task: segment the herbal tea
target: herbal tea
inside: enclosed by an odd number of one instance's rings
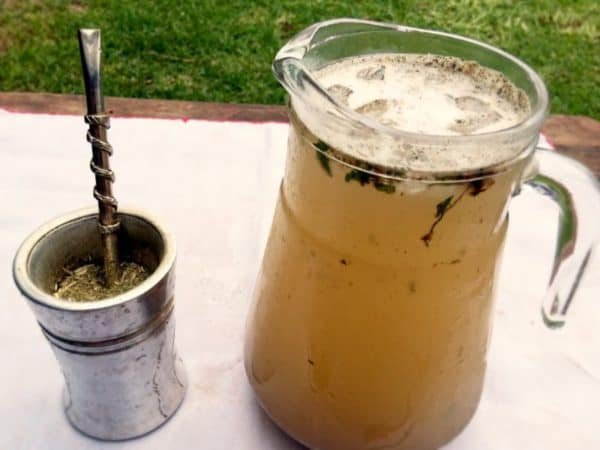
[[[255,303],[249,319],[245,364],[249,379],[264,409],[288,434],[312,448],[335,449],[391,448],[400,449],[431,449],[446,443],[468,423],[478,404],[485,370],[495,274],[507,227],[506,207],[526,161],[522,161],[497,174],[456,181],[417,181],[402,178],[404,166],[415,163],[423,170],[456,170],[489,166],[515,156],[510,146],[482,148],[461,161],[442,152],[412,146],[402,149],[356,146],[351,135],[334,135],[325,129],[309,129],[292,107],[286,171],[255,292]],[[381,54],[336,61],[313,74],[335,101],[384,125],[424,135],[468,135],[504,129],[521,122],[529,113],[528,97],[498,72],[455,58],[426,55],[395,55]],[[370,163],[384,168],[391,178],[369,169]]]

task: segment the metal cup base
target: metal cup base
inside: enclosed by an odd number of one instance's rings
[[[172,311],[163,323],[148,332],[141,341],[118,351],[102,354],[77,354],[63,348],[49,337],[54,353],[61,366],[65,381],[63,404],[66,415],[72,425],[86,435],[103,440],[123,440],[143,435],[159,427],[173,415],[183,401],[187,386],[187,378],[182,361],[174,347],[175,322]]]

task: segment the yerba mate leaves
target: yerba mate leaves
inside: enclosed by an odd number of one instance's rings
[[[63,267],[65,274],[61,279],[57,281],[54,289],[53,296],[64,300],[76,302],[82,302],[100,300],[116,296],[128,291],[137,286],[149,276],[148,270],[144,267],[133,262],[120,262],[120,275],[113,285],[109,286],[105,284],[104,266],[89,262],[91,263],[84,263],[73,270]]]

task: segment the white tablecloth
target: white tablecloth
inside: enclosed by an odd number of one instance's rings
[[[70,427],[61,409],[62,378],[57,364],[28,307],[11,280],[11,260],[22,239],[43,222],[66,211],[95,204],[91,194],[93,179],[88,167],[91,151],[84,137],[86,127],[81,117],[17,114],[0,110],[0,285],[1,298],[0,329],[0,449],[15,450],[44,449],[160,449],[193,448],[235,450],[280,450],[301,448],[278,431],[255,405],[243,371],[242,347],[245,318],[252,289],[271,220],[285,156],[287,125],[115,118],[108,136],[116,151],[111,163],[117,175],[115,193],[121,204],[145,208],[166,220],[178,240],[178,257],[176,294],[177,345],[186,365],[190,383],[186,399],[177,414],[161,428],[140,439],[119,443],[105,443],[87,438]],[[556,209],[549,200],[525,194],[513,200],[509,235],[501,277],[498,302],[485,388],[478,412],[468,428],[445,450],[575,450],[600,448],[600,260],[594,256],[573,304],[566,327],[553,331],[541,324],[539,301],[550,271],[548,262],[553,254]]]

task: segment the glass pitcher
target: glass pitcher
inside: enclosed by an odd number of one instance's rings
[[[548,95],[543,82],[533,70],[515,57],[481,42],[449,34],[380,23],[343,19],[318,23],[301,32],[279,51],[274,62],[274,74],[288,92],[290,124],[286,169],[249,316],[245,352],[245,369],[263,410],[289,435],[313,449],[434,449],[449,441],[465,427],[477,408],[483,384],[491,325],[496,275],[508,224],[508,203],[524,183],[553,198],[562,209],[552,275],[541,307],[541,317],[549,327],[562,326],[597,234],[600,199],[597,181],[582,165],[556,154],[536,149],[540,127],[548,111]],[[353,111],[330,95],[314,76],[314,71],[338,59],[372,53],[409,53],[446,55],[473,61],[502,73],[527,95],[532,108],[528,117],[516,126],[491,133],[455,136],[424,135],[391,128]],[[451,159],[487,149],[511,150],[510,157],[454,171],[422,166],[422,158],[410,158],[412,148],[425,153],[443,150]],[[401,148],[409,157],[395,165],[376,164],[371,159],[348,155],[343,147],[349,140],[364,149]]]

